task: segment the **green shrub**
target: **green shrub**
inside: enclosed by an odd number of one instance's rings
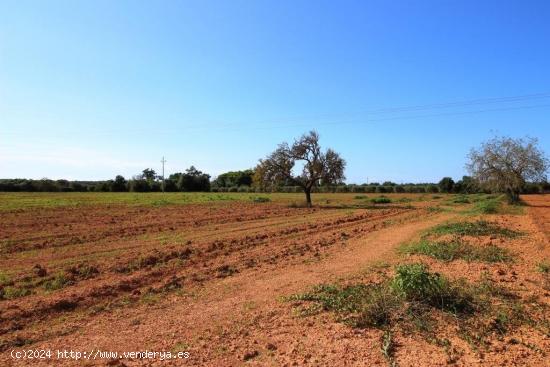
[[[32,293],[30,289],[24,287],[6,286],[7,287],[0,288],[0,299],[12,299],[26,296],[31,294]]]
[[[454,234],[464,236],[464,235],[475,236],[480,236],[493,235],[503,237],[514,238],[522,235],[524,233],[521,232],[505,228],[493,223],[483,220],[479,220],[474,222],[458,222],[439,225],[431,229],[429,233],[440,234]]]
[[[468,243],[458,240],[446,242],[432,242],[424,240],[419,242],[407,245],[402,247],[401,251],[407,254],[416,254],[429,256],[442,261],[453,261],[458,259],[462,259],[468,261],[499,262],[507,262],[512,260],[512,257],[507,250],[494,245],[484,246],[474,246]]]
[[[474,295],[469,286],[462,282],[451,282],[441,275],[437,273],[432,273],[428,271],[426,265],[419,263],[396,266],[396,274],[391,284],[392,288],[397,292],[401,294],[410,302],[416,302],[454,313],[472,313],[475,309]]]
[[[357,195],[353,198],[357,200],[367,199],[369,197],[365,195]]]
[[[45,289],[49,291],[57,290],[63,288],[68,285],[72,284],[72,282],[67,276],[65,273],[60,272],[53,278],[43,283],[44,290]]]
[[[403,300],[388,287],[384,282],[383,284],[374,285],[358,284],[340,287],[334,285],[324,284],[314,287],[312,291],[304,294],[291,296],[288,300],[299,301],[308,301],[315,302],[320,306],[321,310],[336,312],[340,320],[357,327],[366,327],[370,326],[379,327],[389,324],[399,309],[403,307]],[[306,314],[310,314],[317,309],[314,308],[306,310]]]
[[[548,260],[544,260],[538,264],[537,263],[537,267],[538,271],[546,274],[550,273],[550,262],[546,261]]]
[[[486,200],[478,201],[476,204],[475,202],[474,211],[477,212],[484,214],[494,214],[498,213],[500,208],[502,204],[500,200],[492,199],[488,200]]]
[[[390,203],[391,203],[391,199],[387,197],[383,196],[379,196],[381,197],[373,198],[372,197],[371,202],[375,204]]]
[[[396,320],[403,311],[403,298],[398,294],[392,291],[392,289],[385,284],[381,284],[379,285],[373,286],[364,299],[361,305],[354,323],[356,327],[382,327],[390,324]]]

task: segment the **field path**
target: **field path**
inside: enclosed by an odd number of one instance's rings
[[[222,366],[243,364],[248,352],[251,358],[245,364],[270,365],[284,365],[290,360],[296,361],[296,353],[315,364],[315,357],[327,364],[333,352],[334,362],[338,362],[337,356],[346,353],[353,366],[353,360],[368,355],[369,361],[376,365],[377,358],[383,364],[377,345],[378,340],[372,340],[372,351],[364,348],[369,345],[368,339],[357,345],[341,342],[332,345],[336,326],[328,328],[313,328],[292,316],[289,305],[280,301],[281,297],[305,290],[310,286],[318,283],[335,281],[339,278],[356,274],[368,266],[396,257],[395,249],[397,245],[414,237],[421,231],[451,218],[453,214],[444,214],[418,217],[411,221],[386,227],[344,243],[325,257],[319,260],[254,269],[206,284],[201,290],[182,295],[171,295],[150,305],[144,304],[137,307],[116,309],[112,312],[100,315],[77,333],[48,340],[44,347],[55,349],[89,350],[93,348],[111,351],[131,351],[190,350],[191,358],[185,361],[157,361],[158,365],[211,365]],[[135,360],[131,361],[125,360],[123,365],[151,365],[152,361]]]

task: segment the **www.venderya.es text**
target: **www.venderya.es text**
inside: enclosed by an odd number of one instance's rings
[[[140,359],[159,360],[186,359],[190,358],[190,353],[186,351],[151,351],[147,350],[139,351],[111,351],[95,349],[87,351],[79,351],[63,349],[64,350],[42,349],[25,349],[17,350],[13,349],[9,355],[14,359],[26,359],[30,360],[34,359],[39,360],[56,359],[60,360],[64,359],[81,360],[99,360],[103,359],[107,360],[120,359]]]

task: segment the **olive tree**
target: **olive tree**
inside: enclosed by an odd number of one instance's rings
[[[471,150],[466,168],[481,184],[495,191],[505,192],[510,203],[519,203],[519,195],[527,181],[545,181],[548,161],[544,154],[538,147],[538,142],[536,138],[516,139],[508,137],[495,137],[483,143],[480,148]]]
[[[345,179],[344,172],[346,162],[333,149],[328,149],[323,153],[319,144],[319,136],[317,132],[312,131],[297,139],[291,146],[285,142],[280,144],[276,150],[264,159],[260,161],[255,171],[255,175],[263,187],[280,185],[282,184],[298,186],[302,188],[306,196],[306,201],[309,208],[312,204],[311,197],[311,192],[314,187],[321,184],[326,185],[341,183]],[[302,165],[301,172],[297,173],[292,172],[300,169],[297,165]]]

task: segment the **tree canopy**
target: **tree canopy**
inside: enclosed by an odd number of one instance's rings
[[[548,160],[538,146],[538,142],[535,138],[517,139],[506,137],[495,137],[483,143],[480,148],[471,150],[468,163],[466,167],[473,177],[483,185],[495,191],[502,191],[506,193],[510,202],[516,204],[519,200],[519,194],[528,181],[541,182],[546,180],[546,172],[548,168]]]
[[[256,177],[263,186],[275,186],[283,184],[295,185],[302,188],[306,196],[307,205],[311,207],[311,192],[313,187],[317,185],[327,185],[340,183],[345,179],[344,172],[346,162],[333,149],[328,149],[323,153],[319,144],[319,137],[318,133],[311,130],[308,134],[304,134],[291,145],[285,142],[280,144],[276,150],[264,159],[260,161],[256,169]],[[297,163],[302,164],[301,172],[294,173]]]

